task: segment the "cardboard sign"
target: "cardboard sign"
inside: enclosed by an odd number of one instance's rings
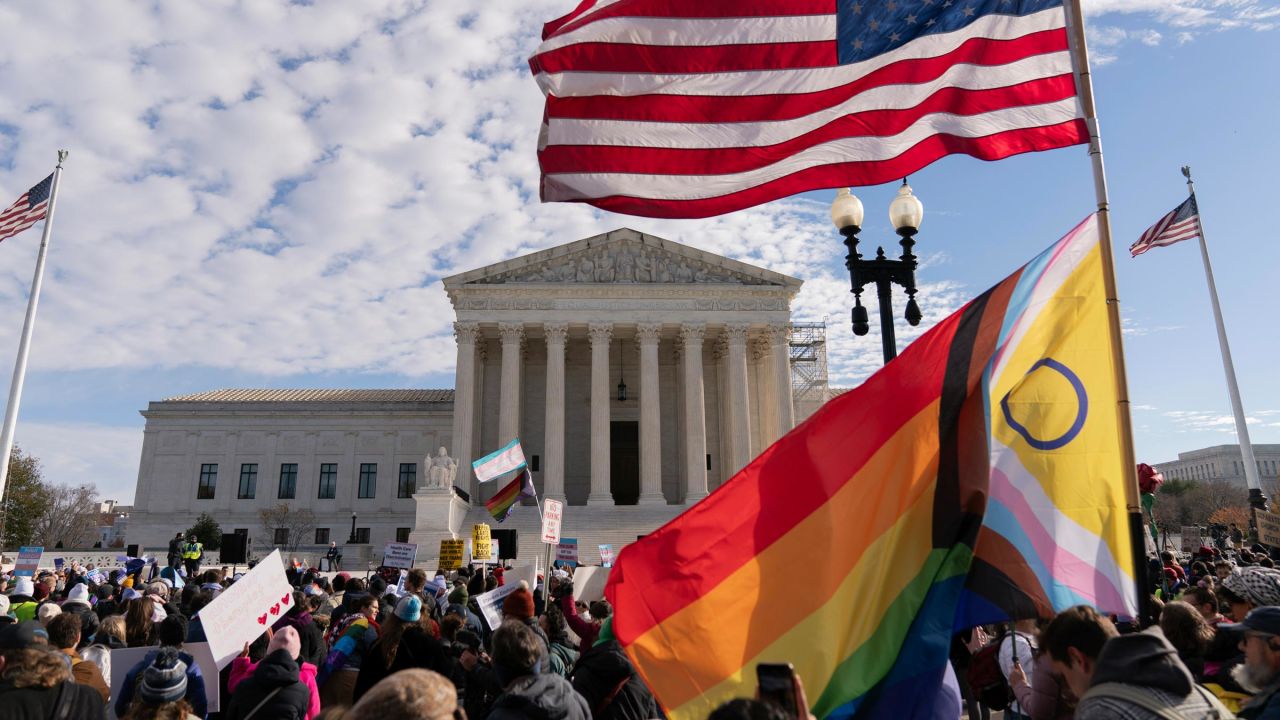
[[[1273,546],[1280,546],[1280,514],[1273,512],[1268,512],[1260,511],[1256,513],[1259,538],[1260,542]]]
[[[117,718],[114,712],[115,700],[123,688],[128,672],[137,664],[143,661],[148,653],[155,652],[158,648],[154,646],[114,649],[110,651],[110,664],[111,676],[107,679],[111,689],[111,701],[107,704],[110,718]],[[207,642],[200,643],[184,643],[180,651],[191,656],[201,670],[209,713],[220,711],[219,683],[219,669]]]
[[[387,542],[384,547],[383,566],[407,569],[412,569],[416,560],[417,544],[411,543]]]
[[[518,583],[509,583],[499,587],[492,591],[479,595],[475,598],[490,631],[496,630],[501,624],[503,618],[502,607],[503,600],[520,587]]]
[[[575,566],[578,564],[578,542],[576,538],[562,538],[556,548],[556,560],[571,563]]]
[[[607,568],[612,566],[614,559],[613,549],[611,544],[602,544],[598,546],[602,565],[602,566]]]
[[[16,576],[23,576],[34,577],[36,571],[43,553],[43,547],[35,546],[28,547],[20,547],[18,557],[16,561],[13,573]]]
[[[515,566],[505,572],[504,577],[506,585],[519,585],[521,581],[526,582],[531,590],[535,588],[537,584],[537,567],[533,564],[523,564],[518,566]]]
[[[473,525],[472,532],[473,552],[472,559],[477,562],[488,562],[495,559],[492,554],[490,525],[480,523]]]
[[[1181,529],[1181,548],[1183,552],[1193,553],[1197,551],[1202,544],[1201,531],[1198,526],[1183,526]]]
[[[579,601],[588,603],[603,599],[605,587],[610,573],[610,568],[587,566],[583,566],[576,571],[573,578],[574,584],[573,595],[575,602]]]
[[[242,651],[244,643],[253,641],[291,608],[293,589],[288,582],[278,548],[199,612],[203,626],[214,631],[207,633],[210,647],[218,668],[223,668]]]
[[[559,543],[563,516],[563,503],[553,499],[545,499],[543,507],[541,535],[541,542],[553,545]]]
[[[462,567],[463,557],[465,545],[465,541],[461,539],[451,540],[447,539],[441,541],[439,555],[439,568],[449,570],[455,570]]]

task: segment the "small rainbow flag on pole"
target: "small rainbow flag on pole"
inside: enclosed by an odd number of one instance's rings
[[[536,492],[532,482],[531,474],[526,466],[519,470],[510,482],[484,503],[487,509],[495,520],[500,523],[507,518],[518,501],[523,498],[536,498]]]
[[[1034,617],[1082,603],[1133,618],[1138,611],[1127,499],[1134,477],[1121,452],[1118,373],[1114,365],[1097,218],[1092,215],[1046,252],[933,328],[858,388],[829,402],[696,506],[620,553],[605,592],[615,609],[613,631],[672,720],[701,720],[726,699],[753,696],[758,662],[793,662],[804,683],[813,713],[820,718],[954,718],[959,701],[943,692],[951,636],[959,629],[1015,617]]]

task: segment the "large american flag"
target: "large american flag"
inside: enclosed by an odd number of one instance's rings
[[[31,188],[14,203],[0,214],[0,242],[29,228],[46,215],[54,175],[50,176]]]
[[[1145,231],[1141,237],[1130,248],[1131,256],[1136,257],[1154,247],[1167,246],[1181,241],[1198,237],[1200,233],[1198,210],[1194,194],[1185,201]]]
[[[543,42],[529,62],[547,101],[539,145],[543,201],[585,202],[616,212],[655,217],[704,217],[733,211],[806,190],[882,183],[906,176],[946,155],[960,153],[987,160],[1088,142],[1077,98],[1062,0],[584,0],[573,12],[544,26]]]

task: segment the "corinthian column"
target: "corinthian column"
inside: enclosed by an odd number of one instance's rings
[[[479,333],[478,324],[455,322],[454,329],[457,346],[453,419],[450,454],[458,461],[459,474],[468,491],[474,493],[475,488],[471,487],[472,435],[474,424],[475,368],[476,344]]]
[[[565,355],[567,335],[567,323],[544,325],[547,354],[545,432],[544,496],[564,501],[565,377]]]
[[[660,406],[658,352],[662,324],[640,324],[637,329],[640,348],[641,394],[640,399],[640,489],[639,504],[666,504],[662,489],[661,464],[661,447]]]
[[[727,360],[729,405],[728,417],[731,430],[731,475],[742,469],[751,459],[751,437],[748,393],[746,348],[748,336],[748,326],[744,324],[731,324],[726,327],[729,351]]]
[[[784,435],[795,426],[795,417],[792,388],[791,370],[789,358],[790,325],[771,325],[768,329],[768,336],[771,341],[773,388],[776,394],[777,420],[779,430],[778,437]]]
[[[705,399],[703,377],[703,341],[706,327],[701,324],[688,324],[681,327],[684,352],[684,403],[686,454],[686,504],[691,504],[707,496]]]
[[[499,327],[502,349],[498,444],[502,446],[519,436],[520,379],[521,349],[524,333],[522,325],[503,323]]]
[[[610,413],[609,374],[609,351],[613,324],[589,324],[589,335],[591,347],[591,387],[590,392],[591,420],[590,491],[588,498],[588,505],[613,504],[610,482]]]

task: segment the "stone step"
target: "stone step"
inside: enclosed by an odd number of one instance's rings
[[[561,534],[562,538],[577,538],[579,546],[579,562],[585,564],[600,564],[599,544],[612,544],[615,555],[625,546],[636,541],[637,537],[654,531],[688,508],[682,505],[579,506],[567,505],[564,510]],[[460,534],[468,534],[473,524],[485,523],[494,529],[516,529],[519,537],[519,561],[545,557],[545,546],[540,542],[541,521],[537,506],[517,506],[504,522],[496,523],[482,504],[473,506],[464,519]]]

